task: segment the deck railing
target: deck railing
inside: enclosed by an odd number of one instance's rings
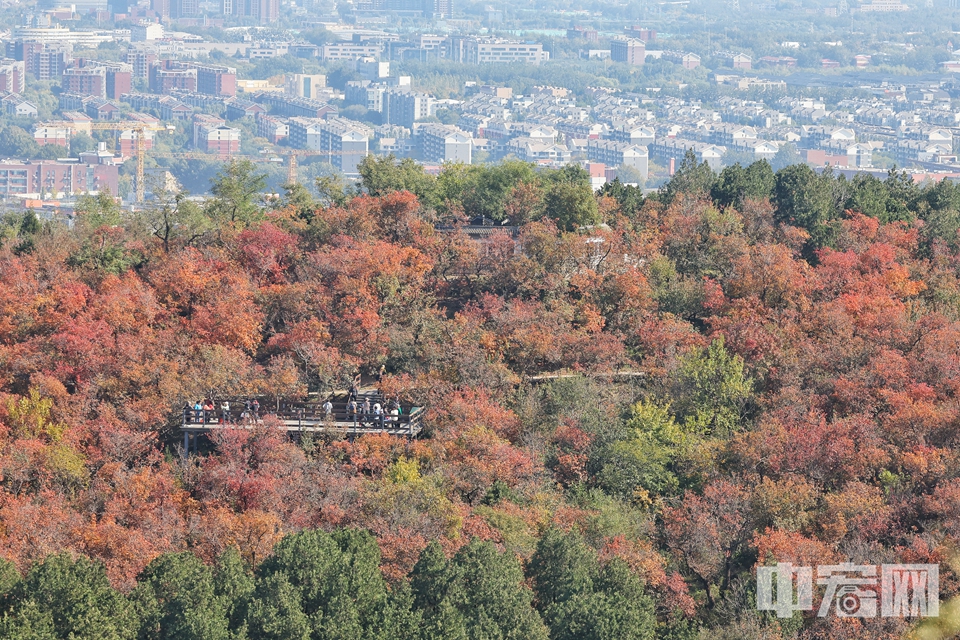
[[[406,432],[412,436],[419,433],[423,407],[400,404],[399,415],[392,415],[381,398],[376,399],[382,406],[379,414],[372,412],[375,401],[371,398],[369,412],[360,402],[356,412],[349,412],[347,402],[332,402],[332,410],[328,413],[320,402],[282,402],[268,408],[261,404],[259,410],[247,409],[243,401],[227,401],[230,408],[196,409],[185,405],[182,411],[182,430],[201,431],[229,426],[243,426],[261,423],[267,416],[273,416],[289,430],[305,429],[315,430],[327,426],[340,429],[346,428],[356,433],[363,432],[397,431]],[[222,401],[213,406],[222,406]]]

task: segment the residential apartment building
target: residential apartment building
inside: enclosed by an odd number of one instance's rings
[[[91,96],[106,97],[106,87],[105,70],[101,67],[86,67],[82,68],[72,67],[64,70],[61,77],[61,87],[62,91]]]
[[[262,25],[274,23],[278,20],[280,4],[279,0],[221,0],[221,10],[224,15],[231,15],[239,17],[247,17],[255,19],[258,23]]]
[[[211,153],[215,153],[225,159],[240,151],[241,130],[222,123],[204,122],[195,125],[195,139],[198,149]]]
[[[385,92],[383,103],[382,120],[384,124],[397,124],[412,129],[415,122],[434,114],[434,99],[430,94],[400,89],[392,89]]]
[[[171,18],[177,19],[182,18],[190,18],[199,15],[199,4],[198,0],[172,0],[170,10]]]
[[[319,99],[319,89],[326,87],[326,76],[321,74],[286,74],[285,78],[284,87],[285,93],[292,96],[309,99]]]
[[[4,113],[9,116],[20,117],[29,117],[36,118],[38,115],[38,110],[35,104],[28,101],[20,94],[7,94],[0,101]]]
[[[542,43],[527,43],[488,37],[466,36],[451,36],[445,41],[446,51],[446,57],[454,61],[469,64],[510,63],[518,62],[538,65],[542,62],[549,60],[549,53],[543,50]]]
[[[382,51],[382,45],[343,43],[331,44],[323,45],[320,56],[323,61],[354,60],[366,57],[379,57]]]
[[[657,39],[657,30],[646,28],[636,25],[625,27],[624,32],[627,36],[638,39],[644,42],[648,42]]]
[[[540,142],[550,144],[555,142],[558,138],[559,133],[553,126],[531,122],[520,122],[518,123],[510,123],[509,134],[509,138],[521,137],[525,137],[533,139]]]
[[[168,95],[176,91],[191,92],[220,97],[232,97],[236,95],[236,70],[230,67],[172,60],[161,60],[150,65],[149,84],[151,91]]]
[[[364,77],[372,82],[378,82],[390,76],[390,61],[381,61],[374,57],[368,57],[355,60],[356,71]]]
[[[31,42],[22,43],[22,56],[17,58],[25,63],[25,70],[38,80],[53,80],[59,78],[70,61],[70,49],[68,45],[47,44]]]
[[[718,124],[711,128],[709,137],[711,142],[718,145],[729,146],[744,147],[758,139],[758,134],[755,128],[748,126],[744,126],[729,124]]]
[[[645,46],[644,42],[638,39],[624,38],[616,38],[611,41],[610,50],[610,59],[616,62],[621,62],[636,66],[643,65],[645,60]]]
[[[648,149],[644,145],[608,140],[587,140],[587,156],[590,161],[602,163],[606,165],[616,167],[626,166],[638,170],[646,181],[648,174],[649,167],[648,160]]]
[[[939,163],[951,163],[956,162],[956,157],[951,146],[941,142],[934,142],[918,140],[900,140],[893,146],[894,157],[898,165],[902,167],[909,166],[916,162]]]
[[[566,145],[540,139],[521,136],[509,140],[503,148],[503,151],[523,161],[543,165],[558,167],[568,164],[572,158],[572,154]]]
[[[345,102],[348,104],[357,104],[365,107],[369,111],[382,112],[384,107],[384,96],[387,89],[386,85],[379,83],[375,84],[367,80],[361,80],[357,81],[348,81],[345,88]]]
[[[371,129],[359,123],[339,117],[329,118],[323,122],[320,128],[321,134],[319,142],[319,150],[327,153],[326,160],[345,174],[350,176],[357,175],[357,166],[369,154],[369,140],[373,133]]]
[[[11,59],[4,59],[0,61],[0,93],[20,94],[24,91],[26,70],[24,62]]]
[[[119,119],[120,113],[120,107],[114,102],[105,98],[93,97],[86,97],[83,102],[83,111],[94,120],[101,121]]]
[[[713,55],[723,66],[735,69],[741,69],[748,70],[752,68],[752,58],[748,55],[742,53],[738,53],[726,51],[720,51]]]
[[[130,92],[132,84],[132,66],[121,63],[104,63],[96,61],[78,59],[73,66],[64,70],[61,76],[61,89],[66,92],[102,98],[119,99],[121,95]]]
[[[33,134],[34,140],[37,144],[42,146],[48,144],[56,145],[69,148],[70,140],[74,132],[71,128],[54,124],[36,127]]]
[[[236,99],[232,99],[227,104],[225,116],[227,120],[235,120],[247,117],[255,117],[259,114],[266,114],[266,108],[259,104],[248,100]]]
[[[666,50],[661,54],[661,59],[679,64],[686,69],[694,69],[700,66],[701,60],[699,55],[692,53],[678,51]]]
[[[419,40],[419,49],[428,52],[428,54],[432,54],[436,57],[445,58],[447,53],[445,43],[449,37],[432,34],[421,34]]]
[[[24,62],[26,73],[30,73],[35,79],[46,80],[59,77],[69,60],[71,48],[69,43],[50,43],[38,40],[20,40],[5,41],[5,58],[17,61]]]
[[[106,97],[113,99],[118,99],[122,94],[130,92],[132,87],[132,67],[129,65],[119,63],[115,64],[105,65]]]
[[[89,164],[77,162],[57,161],[19,161],[9,160],[0,163],[0,195],[16,195],[61,193],[72,195],[103,191],[107,190],[114,194],[118,192],[119,173],[117,165],[107,164]]]
[[[140,138],[140,134],[137,130],[129,129],[116,132],[117,149],[121,157],[126,158],[133,158],[137,153],[141,143]],[[144,129],[143,134],[142,144],[143,151],[148,151],[154,148],[155,131]]]
[[[253,95],[254,102],[265,105],[277,115],[288,117],[322,118],[339,113],[337,108],[325,102],[304,98],[300,98],[277,93],[266,92]]]
[[[132,47],[125,53],[125,60],[127,64],[131,65],[134,77],[147,79],[149,77],[150,67],[158,58],[158,53],[153,48],[139,47]]]
[[[568,145],[572,139],[599,139],[606,132],[607,128],[603,123],[594,123],[578,122],[567,120],[557,121],[555,126],[558,132],[564,136]]]
[[[854,130],[850,128],[810,125],[802,126],[801,135],[800,146],[804,148],[817,148],[824,142],[830,141],[837,142],[852,143],[856,142],[856,134]]]
[[[453,0],[425,0],[424,6],[426,15],[428,9],[432,7],[432,14],[424,17],[439,19],[450,18],[452,14],[453,4]]]
[[[193,125],[193,146],[196,148],[201,148],[201,127],[212,128],[225,124],[225,120],[219,117],[210,114],[198,113],[192,117]]]
[[[751,141],[744,145],[740,145],[740,149],[753,151],[755,161],[764,160],[771,162],[778,152],[780,147],[780,143],[774,141],[757,139],[757,140]]]
[[[89,135],[92,133],[92,124],[93,120],[87,115],[79,111],[68,111],[62,111],[61,116],[62,121],[70,124],[70,128],[76,132],[83,132]]]
[[[192,107],[170,96],[162,96],[158,101],[158,111],[161,119],[167,121],[189,120],[192,118],[194,111]]]
[[[369,152],[369,139],[373,133],[371,129],[357,122],[337,117],[325,120],[295,117],[288,120],[290,145],[295,148],[315,150],[325,156],[328,162],[347,175],[357,175],[357,166]]]
[[[599,35],[595,29],[585,28],[578,26],[567,29],[567,38],[573,40],[580,39],[592,42],[598,41]]]
[[[92,98],[64,92],[60,94],[58,101],[58,105],[61,112],[74,111],[84,112],[85,108],[84,101]]]
[[[149,0],[150,11],[158,18],[165,21],[169,19],[171,13],[170,8],[171,0]],[[133,37],[132,32],[130,37]]]
[[[236,96],[237,91],[236,84],[236,69],[224,66],[197,64],[196,68],[197,74],[196,89],[197,93],[222,97]]]
[[[841,141],[825,141],[819,147],[832,156],[846,156],[846,167],[868,168],[872,166],[872,148],[869,144],[856,143],[852,143]]]
[[[653,127],[636,125],[637,126],[623,125],[603,132],[602,137],[609,140],[646,146],[654,142],[655,138],[655,131]]]
[[[151,92],[169,95],[175,91],[192,92],[197,91],[197,69],[169,60],[164,60],[151,63],[149,70],[149,87]]]
[[[257,136],[268,139],[272,144],[277,144],[282,140],[289,136],[289,127],[285,120],[262,113],[256,116],[257,130]]]
[[[423,159],[429,162],[457,162],[471,165],[473,142],[471,135],[452,125],[432,124],[426,124],[418,126],[417,133],[420,139]]]
[[[727,148],[711,144],[676,138],[662,138],[650,145],[648,149],[650,157],[669,167],[671,176],[683,160],[688,150],[693,151],[699,163],[705,162],[715,171],[720,171],[723,157]]]
[[[147,21],[144,20],[139,23],[131,27],[131,37],[130,39],[132,43],[154,41],[162,39],[164,35],[164,28],[162,24]],[[169,17],[169,11],[168,11],[169,3],[163,2],[164,10],[168,13],[165,17]]]
[[[908,140],[916,140],[940,143],[953,147],[954,137],[950,129],[942,127],[912,126],[899,127],[897,134],[899,139]]]

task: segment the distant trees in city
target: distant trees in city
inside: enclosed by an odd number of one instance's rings
[[[491,166],[461,165],[446,166],[438,177],[426,173],[422,166],[408,159],[398,160],[392,156],[380,158],[369,156],[359,166],[362,191],[375,196],[399,190],[407,190],[417,195],[420,202],[434,207],[442,217],[486,218],[496,222],[508,220],[513,223],[530,221],[544,217],[551,219],[564,229],[572,230],[576,227],[597,224],[600,219],[589,176],[582,168],[572,165],[559,170],[536,172],[531,164],[511,159]]]
[[[52,159],[69,156],[70,150],[59,145],[47,144],[41,145],[36,142],[31,134],[21,127],[14,125],[9,125],[0,130],[0,156],[9,158]]]

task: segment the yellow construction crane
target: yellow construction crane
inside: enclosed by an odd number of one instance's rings
[[[261,157],[245,155],[236,155],[232,156],[233,159],[242,160],[247,160],[256,163],[276,163],[280,161],[279,156],[288,156],[287,164],[288,168],[288,173],[287,178],[289,182],[296,179],[296,156],[309,155],[316,155],[317,152],[306,150],[292,150],[293,153],[288,152],[273,154],[269,157]],[[176,152],[156,154],[149,154],[154,158],[158,158],[165,157],[170,158],[210,160],[216,156],[204,152],[190,151],[185,152]]]
[[[301,156],[323,155],[327,153],[331,155],[337,155],[339,152],[323,152],[314,150],[292,149],[286,149],[278,155],[288,155],[287,166],[287,184],[297,184],[297,158]]]
[[[295,184],[297,180],[298,157],[331,155],[342,155],[342,152],[334,151],[322,151],[306,149],[284,149],[271,155],[275,158],[285,156],[287,160],[287,184]],[[151,154],[151,157],[172,157],[192,159],[209,159],[211,155],[198,152],[175,152],[162,154]],[[236,155],[235,158],[248,160],[259,163],[264,162],[276,162],[268,157],[258,157],[246,155]]]
[[[343,151],[324,151],[305,149],[292,149],[286,148],[267,157],[258,157],[246,155],[236,155],[232,158],[247,160],[258,163],[276,162],[279,156],[287,156],[287,184],[297,184],[297,158],[307,156],[325,156],[344,155]],[[144,197],[143,188],[140,186],[144,184],[144,168],[143,164],[144,154],[139,151],[143,149],[141,142],[144,130],[160,130],[160,126],[155,128],[148,125],[142,128],[116,125],[118,129],[138,131],[137,202],[142,204]],[[150,153],[151,157],[158,158],[164,157],[171,158],[208,160],[215,156],[203,152],[195,151],[184,151],[182,152],[158,153]],[[108,129],[114,128],[105,126],[99,128]]]
[[[66,122],[62,124],[76,130],[83,130],[130,131],[134,132],[136,141],[136,153],[137,165],[135,191],[137,203],[143,203],[145,194],[144,174],[145,142],[145,131],[169,131],[175,127],[138,121],[99,121],[90,123]]]
[[[276,162],[276,158],[283,156],[287,156],[287,184],[293,184],[297,182],[297,158],[307,156],[326,155],[324,154],[336,155],[341,152],[324,152],[312,150],[296,149],[285,149],[274,154],[268,154],[268,157],[260,157],[245,155],[241,155],[233,156],[237,159],[243,159],[258,163]],[[200,155],[189,152],[182,152],[180,153],[161,154],[154,157],[206,158],[211,157],[204,154]]]

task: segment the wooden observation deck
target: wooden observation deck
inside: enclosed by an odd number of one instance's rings
[[[381,407],[386,407],[385,399],[379,395],[361,394],[358,400],[359,409],[355,415],[348,415],[348,401],[330,399],[334,409],[328,414],[324,411],[323,402],[281,402],[271,408],[261,405],[258,412],[247,412],[244,399],[227,399],[231,411],[225,412],[219,408],[223,400],[217,401],[215,410],[199,410],[183,407],[181,429],[184,440],[184,451],[188,454],[192,445],[196,453],[198,436],[220,430],[250,428],[263,423],[268,416],[274,418],[289,435],[297,437],[307,434],[332,432],[350,439],[366,434],[386,434],[414,439],[422,430],[421,420],[423,413],[423,407],[401,404],[400,415],[393,416],[384,408],[379,415],[364,412],[363,403],[369,399],[371,407],[379,402]]]

